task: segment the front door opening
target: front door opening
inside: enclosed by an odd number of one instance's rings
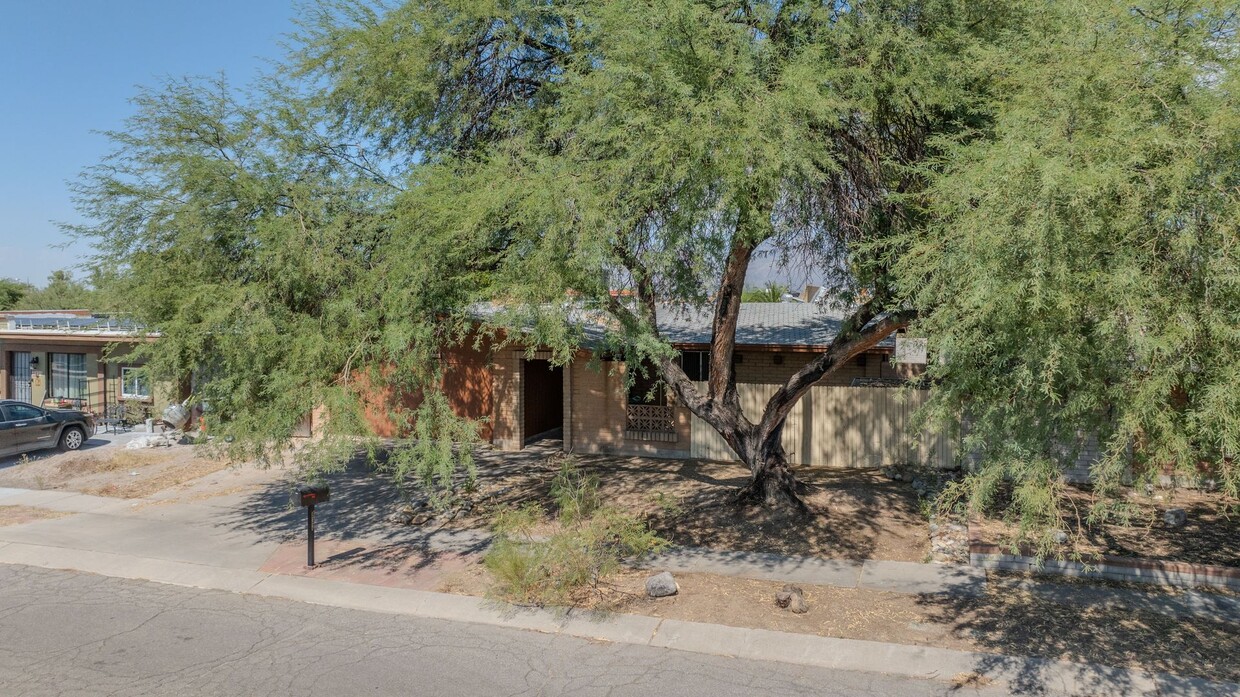
[[[526,444],[545,439],[561,438],[563,431],[563,366],[554,366],[547,360],[528,359],[524,361],[523,429]]]

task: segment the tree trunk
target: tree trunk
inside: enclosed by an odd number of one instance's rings
[[[810,510],[799,494],[800,484],[794,475],[781,445],[777,439],[769,439],[754,450],[746,460],[751,472],[750,482],[738,492],[737,502],[749,505],[761,505],[768,508],[789,508],[801,513],[806,513]]]

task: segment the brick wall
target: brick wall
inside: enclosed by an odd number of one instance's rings
[[[688,457],[690,448],[690,413],[687,408],[673,404],[676,432],[673,441],[658,441],[626,437],[627,395],[624,378],[625,363],[596,360],[592,366],[589,352],[581,351],[566,369],[566,394],[570,404],[570,416],[565,425],[565,448],[571,452],[651,456],[673,458]]]
[[[441,386],[455,415],[478,421],[480,439],[486,441],[492,440],[492,421],[483,419],[492,415],[492,379],[487,348],[476,349],[467,341],[464,345],[445,351],[440,359],[445,373]],[[400,423],[393,417],[393,412],[416,409],[422,401],[421,392],[397,393],[393,388],[372,386],[363,370],[354,374],[355,383],[362,395],[365,419],[373,433],[382,437],[402,436]]]
[[[520,352],[507,349],[494,352],[491,357],[490,364],[493,400],[492,411],[492,442],[503,450],[519,450],[523,445],[524,435],[522,431],[523,415],[521,404],[521,365]]]

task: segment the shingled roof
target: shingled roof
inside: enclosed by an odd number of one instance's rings
[[[742,303],[739,313],[736,340],[738,346],[773,346],[820,347],[829,344],[838,332],[844,318],[844,313],[811,303],[770,303]],[[669,342],[675,344],[709,344],[712,336],[712,315],[709,310],[691,311],[679,311],[663,307],[659,319],[660,331]]]
[[[813,303],[770,302],[766,303],[742,303],[739,314],[736,341],[737,346],[807,348],[821,348],[829,345],[840,329],[846,315],[844,311]],[[694,309],[662,304],[657,308],[660,333],[669,343],[680,346],[709,345],[712,335],[712,312],[710,308]],[[601,311],[582,311],[578,309],[571,311],[572,321],[582,326],[588,345],[602,342],[606,326],[612,324]],[[494,315],[500,308],[493,303],[474,306],[473,311],[480,316]],[[877,346],[894,347],[894,337],[889,337]]]

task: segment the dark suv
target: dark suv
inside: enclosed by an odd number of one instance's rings
[[[29,451],[57,447],[64,451],[78,450],[95,432],[93,416],[82,411],[70,410],[47,410],[22,402],[11,400],[0,400],[0,458]]]

